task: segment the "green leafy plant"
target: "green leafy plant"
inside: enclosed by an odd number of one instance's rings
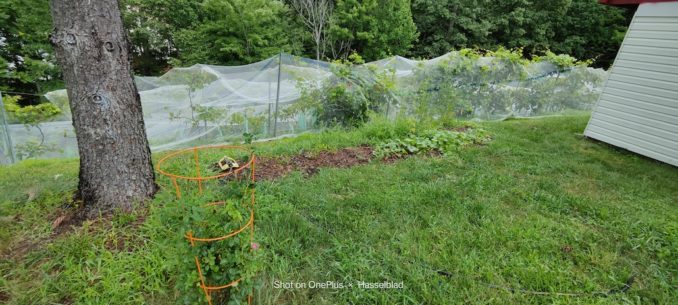
[[[411,80],[402,84],[405,95],[412,102],[405,105],[404,111],[422,120],[431,117],[440,117],[451,116],[459,118],[470,118],[497,119],[516,113],[534,115],[570,109],[586,109],[591,106],[599,94],[596,89],[602,85],[604,74],[587,69],[588,61],[580,61],[569,55],[557,55],[549,51],[543,56],[534,57],[531,62],[523,58],[523,49],[509,49],[499,48],[493,51],[485,51],[470,49],[463,49],[452,53],[434,65],[419,65],[415,69]]]
[[[47,152],[58,150],[57,146],[45,144],[45,134],[40,124],[61,113],[60,108],[51,103],[44,103],[35,105],[21,106],[18,104],[20,97],[9,97],[5,103],[5,109],[11,116],[15,120],[22,124],[28,129],[33,128],[37,129],[40,134],[40,141],[29,140],[24,143],[15,146],[19,159],[25,159],[37,157]]]
[[[251,133],[246,132],[244,133],[243,134],[243,143],[246,144],[252,144],[252,142],[256,139],[256,135]]]
[[[200,67],[193,67],[189,68],[178,68],[173,70],[169,73],[163,75],[161,79],[165,81],[169,84],[174,84],[185,85],[187,89],[187,93],[191,114],[190,118],[187,118],[195,128],[202,121],[206,121],[204,115],[202,119],[200,116],[201,110],[203,114],[207,111],[205,110],[212,107],[205,107],[195,104],[194,100],[196,97],[197,92],[216,80],[218,78],[215,74],[205,71]],[[181,114],[170,113],[170,119],[183,118]],[[196,115],[198,112],[198,118]]]
[[[219,124],[223,122],[227,116],[228,110],[219,107],[207,106],[195,105],[193,108],[196,115],[194,119],[198,121],[203,123],[204,128],[207,128],[207,124],[210,123]]]
[[[461,147],[476,144],[485,144],[491,139],[488,133],[482,129],[467,129],[463,131],[441,130],[427,130],[417,134],[411,134],[403,138],[398,138],[387,141],[377,146],[373,153],[377,158],[398,157],[414,154],[424,154],[433,152],[437,152],[445,155],[454,152]]]
[[[264,128],[266,123],[267,117],[262,114],[256,114],[254,109],[250,108],[247,108],[239,112],[234,112],[231,116],[231,122],[238,126],[240,131],[244,134],[247,133],[253,135],[257,135],[265,132]]]
[[[283,115],[290,117],[299,112],[312,112],[317,118],[316,124],[326,126],[333,126],[354,127],[362,124],[368,120],[371,112],[380,112],[385,111],[397,100],[394,94],[395,82],[395,69],[381,69],[371,65],[364,65],[364,61],[360,55],[353,53],[345,60],[338,60],[333,62],[330,68],[332,76],[320,83],[313,80],[299,79],[297,86],[301,92],[301,97],[298,103],[287,108]]]
[[[185,117],[178,113],[173,112],[169,112],[169,116],[170,120],[184,120],[189,123],[190,123],[193,128],[198,127],[202,122],[202,129],[207,130],[209,122],[219,127],[218,130],[221,134],[221,126],[225,124],[228,117],[228,109],[221,107],[209,106],[193,105],[191,109],[192,113],[192,117]]]
[[[48,152],[55,151],[60,151],[59,147],[55,145],[51,144],[40,143],[36,141],[32,140],[25,141],[27,142],[17,144],[14,146],[16,153],[17,158],[20,160],[24,160],[37,157],[42,155]]]
[[[18,99],[15,99],[6,104],[6,110],[16,119],[22,124],[23,124],[28,128],[32,127],[37,129],[41,133],[40,145],[44,144],[44,133],[40,125],[43,122],[56,115],[60,114],[61,110],[56,106],[50,103],[44,103],[36,105],[30,105],[22,107],[18,105]]]
[[[205,185],[203,194],[185,194],[181,200],[163,209],[163,218],[168,227],[177,232],[175,240],[169,241],[178,249],[175,263],[179,276],[176,283],[177,288],[181,293],[181,299],[183,304],[206,304],[206,297],[200,285],[200,278],[194,258],[198,258],[204,281],[209,286],[221,286],[242,278],[236,285],[225,289],[211,292],[212,304],[246,304],[247,298],[254,286],[253,278],[259,267],[257,256],[258,245],[250,242],[250,228],[223,240],[206,242],[202,241],[195,241],[193,247],[186,237],[188,235],[198,238],[216,238],[224,236],[246,226],[250,218],[251,196],[252,186],[246,177],[240,179],[231,179],[218,185]],[[221,200],[221,204],[209,204],[207,202]]]

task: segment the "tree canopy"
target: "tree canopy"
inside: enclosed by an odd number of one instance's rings
[[[409,0],[337,0],[334,14],[331,19],[329,33],[332,55],[336,58],[345,58],[350,54],[354,52],[361,54],[367,60],[377,60],[392,55],[407,55],[417,37],[417,30],[412,18]]]
[[[40,0],[5,0],[0,3],[0,91],[14,91],[34,93],[38,94],[53,90],[62,86],[59,69],[56,65],[52,48],[49,43],[48,37],[52,27],[48,2]],[[34,97],[28,96],[21,100],[36,102]]]
[[[513,0],[333,0],[331,14],[325,27],[321,47],[316,40],[319,34],[304,24],[298,10],[292,9],[291,0],[119,0],[124,20],[132,45],[134,72],[141,75],[158,75],[175,66],[186,66],[198,63],[226,65],[241,65],[265,59],[281,51],[315,59],[318,46],[326,60],[345,58],[351,53],[359,53],[367,62],[393,55],[426,58],[436,57],[455,49],[467,48],[494,49],[499,47],[522,48],[526,57],[541,55],[548,51],[568,54],[581,59],[594,59],[594,66],[607,68],[613,60],[624,35],[632,11],[598,4],[596,0],[557,0],[553,1]],[[52,27],[48,2],[37,0],[7,0],[0,3],[0,90],[28,92],[40,94],[63,86],[60,71],[55,63],[52,47],[48,44],[48,36]],[[26,103],[38,103],[36,99],[21,99]]]
[[[420,34],[418,47],[411,50],[411,54],[422,57],[430,57],[440,55],[450,50],[468,47],[473,48],[494,49],[500,46],[511,48],[523,48],[525,55],[532,56],[542,54],[549,50],[553,52],[569,54],[580,59],[596,59],[595,66],[608,67],[612,62],[625,32],[629,12],[619,8],[602,5],[595,0],[562,0],[544,1],[522,0],[412,0],[413,17]]]

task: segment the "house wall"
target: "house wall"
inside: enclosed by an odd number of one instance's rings
[[[596,105],[584,134],[589,137],[674,165],[678,167],[678,2],[665,2],[641,4],[634,17],[611,70],[602,95]]]

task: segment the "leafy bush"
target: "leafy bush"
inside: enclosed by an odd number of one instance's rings
[[[176,232],[176,239],[169,242],[178,250],[175,262],[179,274],[176,284],[177,289],[181,292],[181,299],[183,304],[205,304],[207,300],[200,284],[200,280],[194,257],[199,257],[200,266],[205,282],[209,286],[222,286],[240,278],[243,279],[236,285],[225,289],[211,292],[212,304],[246,304],[248,296],[254,287],[253,278],[259,267],[256,259],[257,253],[254,245],[250,241],[250,228],[245,229],[240,233],[224,240],[209,242],[196,241],[193,247],[185,235],[190,234],[197,238],[214,238],[224,236],[246,225],[250,217],[251,185],[248,179],[242,178],[211,186],[203,185],[204,191],[202,195],[185,194],[180,201],[170,203],[162,212],[162,217],[168,228]],[[222,200],[224,204],[208,204],[208,202]]]
[[[427,130],[419,134],[412,134],[403,138],[392,139],[377,146],[374,151],[374,155],[378,158],[384,158],[393,156],[398,157],[413,154],[423,154],[433,152],[438,152],[445,155],[451,153],[464,146],[475,144],[486,144],[490,139],[489,133],[481,129],[467,129],[463,131],[441,130]]]
[[[598,96],[605,75],[604,71],[587,69],[588,61],[580,61],[571,56],[546,52],[544,56],[536,56],[531,60],[524,59],[523,49],[511,49],[499,48],[495,50],[462,49],[435,60],[422,62],[381,61],[375,64],[363,64],[362,59],[354,54],[347,60],[334,62],[330,67],[331,76],[323,81],[299,78],[297,84],[301,97],[299,101],[284,109],[282,117],[289,119],[298,113],[313,114],[320,126],[357,126],[367,121],[372,112],[383,114],[392,119],[400,115],[413,117],[420,122],[432,119],[461,118],[501,119],[511,116],[529,116],[561,111],[567,109],[590,109]],[[400,74],[396,79],[396,68],[403,69]],[[401,73],[410,69],[412,73]]]
[[[443,116],[451,114],[460,118],[473,118],[496,119],[515,113],[531,115],[560,111],[566,109],[586,109],[592,106],[599,94],[595,89],[601,87],[605,74],[587,69],[588,61],[579,61],[570,55],[559,55],[549,52],[530,61],[524,59],[521,49],[508,50],[500,48],[495,51],[484,51],[465,49],[452,53],[437,64],[428,66],[421,65],[416,68],[411,79],[403,83],[407,98],[412,102],[406,105],[405,111],[421,119],[433,116]]]
[[[316,125],[333,126],[337,125],[348,127],[360,125],[368,120],[371,112],[387,112],[396,99],[394,94],[395,82],[395,71],[391,69],[381,70],[374,66],[366,65],[360,56],[354,53],[346,60],[339,60],[332,63],[330,70],[333,76],[320,83],[313,80],[308,81],[301,79],[296,83],[301,92],[300,101],[285,110],[284,117],[288,117],[297,112],[312,112],[317,118]]]

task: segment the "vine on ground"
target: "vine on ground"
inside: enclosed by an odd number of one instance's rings
[[[427,130],[417,134],[411,134],[403,138],[392,139],[377,146],[373,152],[376,157],[381,159],[394,156],[399,157],[412,154],[424,154],[432,152],[437,152],[444,155],[452,153],[465,146],[476,144],[485,144],[491,139],[490,135],[483,129],[474,128],[472,129],[466,129],[462,131],[442,130]]]

